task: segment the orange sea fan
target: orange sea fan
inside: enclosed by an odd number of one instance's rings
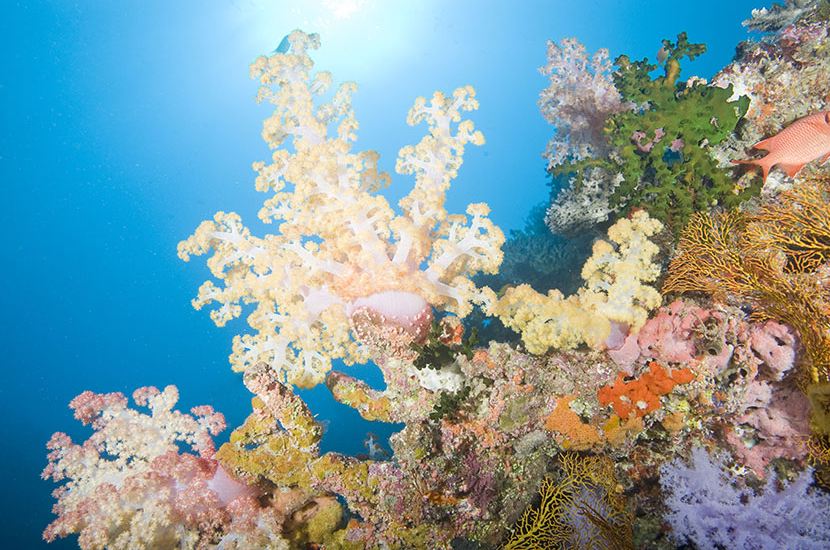
[[[830,210],[825,199],[830,195],[830,176],[807,179],[798,187],[779,196],[777,204],[767,204],[756,214],[734,211],[711,215],[699,213],[693,217],[681,235],[678,254],[672,261],[662,290],[664,294],[698,291],[710,294],[714,300],[750,306],[753,321],[774,320],[786,323],[798,331],[808,359],[811,381],[815,383],[827,379],[830,362],[830,303],[828,296],[826,265],[830,256]]]
[[[813,271],[830,260],[830,180],[830,176],[812,176],[798,186],[779,195],[776,202],[766,203],[747,226],[745,235],[748,248],[755,253],[770,249],[783,251],[788,260],[785,271],[795,273],[804,273]]]

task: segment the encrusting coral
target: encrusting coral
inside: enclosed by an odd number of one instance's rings
[[[632,415],[643,416],[658,409],[660,405],[660,396],[670,393],[676,385],[690,383],[695,377],[689,369],[668,370],[653,360],[649,365],[649,371],[642,374],[638,379],[626,382],[624,373],[619,374],[613,385],[606,386],[600,389],[598,394],[600,405],[612,405],[616,413],[620,418],[627,419]]]
[[[296,31],[288,35],[289,51],[256,59],[250,71],[261,83],[258,99],[272,104],[275,112],[264,122],[262,136],[273,151],[271,164],[255,163],[257,190],[273,193],[258,214],[265,223],[279,222],[278,233],[259,238],[252,235],[236,214],[220,212],[179,245],[181,259],[214,251],[207,264],[222,286],[206,281],[193,303],[197,309],[216,301],[219,305],[210,315],[219,327],[242,313],[242,304],[257,304],[247,321],[256,333],[234,337],[232,368],[241,371],[262,360],[273,366],[292,384],[308,388],[322,381],[334,358],[350,363],[368,360],[366,343],[381,342],[401,351],[425,336],[435,306],[464,317],[474,304],[489,299],[468,278],[475,273],[497,271],[505,235],[488,219],[489,208],[483,203],[468,205],[467,216],[446,213],[444,206],[445,193],[460,167],[466,144],[482,145],[484,138],[461,113],[478,108],[472,87],[458,88],[450,97],[437,92],[430,101],[419,97],[407,117],[408,124],[428,123],[429,134],[416,145],[402,148],[396,166],[398,173],[415,175],[415,187],[399,203],[404,214],[396,215],[384,197],[375,193],[389,182],[389,175],[378,171],[376,152],[351,152],[357,126],[349,99],[356,88],[352,82],[340,85],[330,102],[315,102],[332,84],[330,72],[310,73],[313,63],[307,51],[319,47],[319,37]]]

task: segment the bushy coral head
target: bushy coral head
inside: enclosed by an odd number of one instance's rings
[[[549,86],[540,93],[538,104],[541,112],[547,121],[556,127],[555,135],[548,144],[545,154],[550,169],[564,163],[601,155],[607,152],[606,141],[602,133],[607,117],[627,108],[614,84],[608,50],[602,48],[589,57],[584,45],[574,38],[565,38],[558,44],[549,40],[547,44],[547,64],[538,70],[549,78]]]
[[[666,496],[667,520],[673,530],[673,537],[677,543],[691,542],[703,550],[722,548],[733,548],[737,550],[808,549],[827,548],[830,543],[830,498],[822,492],[812,488],[812,472],[807,470],[779,490],[776,475],[771,475],[762,490],[756,493],[739,485],[739,481],[728,469],[723,457],[713,457],[700,447],[692,450],[691,465],[679,460],[665,464],[661,470],[660,482]]]
[[[600,125],[603,134],[592,139],[603,146],[589,156],[576,157],[549,168],[553,174],[572,177],[570,188],[560,195],[552,206],[550,220],[555,230],[562,225],[561,214],[579,206],[571,201],[586,201],[590,211],[608,214],[615,211],[624,215],[641,208],[664,223],[676,234],[694,211],[707,209],[716,204],[732,207],[758,193],[760,187],[757,183],[746,188],[739,187],[713,157],[712,147],[729,137],[746,111],[749,101],[745,96],[732,101],[732,89],[709,86],[704,79],[694,78],[680,82],[681,59],[693,59],[705,51],[705,45],[690,43],[685,33],[679,33],[676,42],[664,39],[659,61],[664,75],[652,79],[652,73],[657,67],[646,60],[634,61],[624,54],[616,58],[612,86],[624,108],[607,112]],[[613,177],[597,178],[603,173]]]
[[[261,82],[258,99],[272,104],[275,112],[264,122],[262,136],[273,151],[271,163],[255,162],[257,190],[271,193],[259,214],[264,223],[279,222],[274,234],[256,238],[236,214],[219,212],[212,221],[203,222],[192,236],[178,245],[181,259],[214,251],[207,264],[222,286],[206,281],[193,304],[197,308],[217,302],[210,316],[220,326],[242,314],[243,304],[256,305],[247,322],[255,332],[234,338],[233,369],[243,371],[261,360],[273,366],[290,383],[308,388],[322,381],[334,358],[350,363],[366,361],[378,346],[367,346],[365,340],[394,339],[391,349],[405,348],[405,338],[418,339],[435,306],[465,317],[475,304],[490,300],[493,293],[476,287],[470,277],[477,272],[494,273],[501,262],[504,234],[489,218],[486,204],[469,204],[465,215],[449,214],[444,208],[445,194],[460,167],[467,144],[482,145],[484,137],[462,113],[478,108],[474,90],[469,86],[456,89],[450,96],[437,91],[430,100],[418,98],[406,118],[410,125],[426,122],[429,133],[417,144],[401,148],[395,170],[416,176],[413,190],[399,202],[399,215],[378,192],[391,178],[379,170],[375,151],[353,152],[357,123],[350,103],[355,84],[343,83],[328,102],[321,99],[333,82],[329,72],[313,72],[309,50],[319,47],[319,37],[294,30],[288,37],[289,49],[256,59],[250,73]],[[406,320],[382,310],[395,296],[416,310],[405,314]]]
[[[584,264],[581,273],[584,283],[577,293],[566,298],[557,290],[551,290],[544,296],[525,284],[509,288],[490,309],[490,314],[497,316],[507,327],[520,332],[527,351],[541,355],[551,348],[572,349],[583,343],[594,349],[620,346],[623,341],[622,334],[630,331],[636,333],[646,320],[649,312],[660,304],[661,297],[658,291],[650,285],[659,276],[659,266],[655,261],[659,248],[648,239],[660,232],[663,226],[644,211],[637,211],[629,218],[622,218],[608,230],[608,240],[595,241],[592,254]]]
[[[87,391],[75,398],[70,405],[81,422],[92,426],[94,433],[82,444],[75,444],[67,434],[55,433],[49,441],[49,462],[41,477],[64,483],[53,492],[57,501],[53,509],[57,517],[46,529],[43,536],[48,541],[78,533],[78,544],[82,549],[176,548],[221,548],[282,547],[281,527],[273,512],[258,503],[259,492],[232,478],[215,459],[212,437],[225,428],[224,417],[207,406],[194,407],[191,415],[173,410],[179,394],[174,385],[160,391],[152,387],[139,388],[132,396],[137,406],[148,408],[148,413],[129,408],[127,398],[121,393],[97,394]]]

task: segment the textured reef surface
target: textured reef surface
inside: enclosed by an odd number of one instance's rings
[[[272,158],[254,164],[257,190],[268,194],[258,215],[274,231],[256,237],[235,212],[219,212],[178,245],[183,261],[205,254],[213,279],[200,286],[193,307],[207,308],[218,327],[245,314],[251,331],[234,337],[230,362],[253,395],[251,414],[217,450],[214,437],[226,428],[224,416],[207,405],[177,411],[178,388],[139,387],[131,396],[85,392],[70,402],[76,418],[93,431],[82,444],[59,432],[51,438],[44,478],[55,480],[55,519],[44,531],[46,541],[77,534],[81,548],[570,549],[771,548],[830,548],[830,168],[830,2],[794,0],[756,12],[745,25],[764,34],[739,46],[734,61],[711,80],[681,76],[683,64],[707,51],[684,33],[663,41],[654,61],[589,52],[575,39],[549,44],[539,107],[553,131],[543,159],[555,182],[551,203],[532,210],[526,229],[505,236],[480,202],[457,214],[444,209],[446,192],[462,166],[465,148],[485,144],[470,118],[478,105],[472,86],[415,100],[406,122],[426,128],[423,139],[400,149],[395,172],[414,181],[395,209],[379,192],[392,178],[378,169],[378,153],[356,150],[355,83],[333,84],[333,75],[312,67],[319,36],[294,30],[273,53],[252,63],[250,75],[260,83],[258,100],[274,107],[261,132]],[[294,389],[321,385],[367,420],[403,424],[387,445],[370,437],[363,458],[321,451],[322,428]],[[382,391],[332,366],[336,359],[347,365],[373,362],[385,377]],[[580,261],[579,278],[562,267]]]

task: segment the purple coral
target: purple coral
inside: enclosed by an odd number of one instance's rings
[[[605,146],[605,141],[602,131],[608,116],[626,109],[613,82],[608,50],[601,49],[589,58],[585,46],[572,37],[561,41],[561,46],[551,41],[547,45],[547,64],[539,71],[549,77],[549,86],[541,92],[538,104],[545,119],[557,128],[545,152],[549,169],[568,161],[577,160],[602,154]]]
[[[830,543],[830,496],[812,488],[812,471],[808,470],[777,492],[778,481],[774,474],[770,474],[763,491],[757,494],[750,490],[739,486],[733,474],[728,473],[721,457],[711,457],[702,447],[692,450],[691,466],[680,460],[664,465],[661,470],[660,484],[666,495],[665,503],[669,511],[665,518],[672,525],[676,542],[692,541],[700,550],[723,548],[739,550],[781,549],[802,550],[827,548]]]
[[[654,147],[665,136],[665,132],[663,128],[657,128],[654,132],[654,137],[648,141],[644,142],[643,141],[648,135],[644,132],[639,130],[632,132],[631,140],[637,147],[640,152],[649,153]]]
[[[483,463],[481,459],[472,452],[465,456],[463,462],[463,470],[464,486],[472,503],[483,513],[485,514],[490,504],[498,495],[498,487],[496,482],[495,469],[492,465]]]

